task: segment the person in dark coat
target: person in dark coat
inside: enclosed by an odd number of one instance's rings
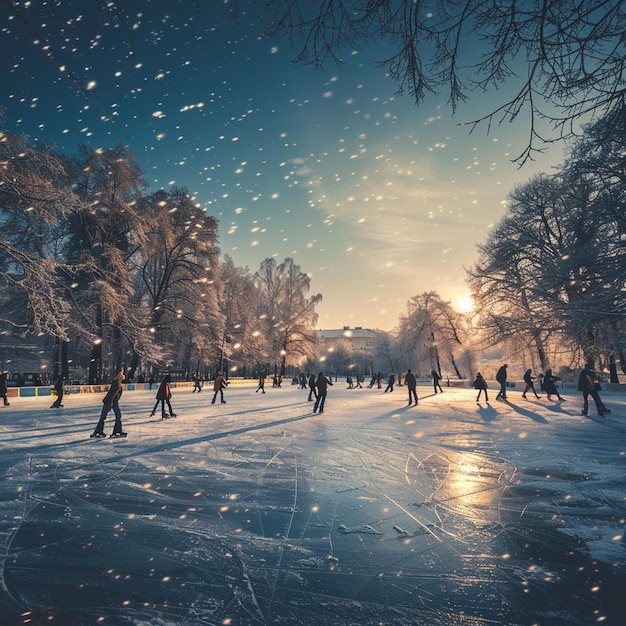
[[[395,375],[392,373],[389,377],[387,386],[384,392],[385,393],[389,391],[389,392],[393,392],[393,390],[395,382]]]
[[[327,386],[333,386],[332,381],[324,376],[323,372],[319,372],[318,376],[316,380],[316,385],[317,397],[314,406],[313,411],[314,413],[319,412],[319,414],[324,412],[325,401],[327,393]]]
[[[193,379],[194,385],[192,393],[198,392],[199,394],[202,390],[202,379],[200,374],[195,374],[194,376],[193,374]]]
[[[121,412],[119,406],[119,398],[121,397],[123,390],[122,382],[124,378],[124,374],[121,370],[113,379],[109,389],[103,400],[103,407],[99,421],[91,437],[96,438],[105,437],[104,428],[104,424],[109,411],[113,410],[115,417],[115,423],[111,437],[126,437],[128,434],[122,431]]]
[[[477,404],[480,400],[481,394],[483,391],[485,396],[485,400],[487,403],[489,402],[488,397],[488,391],[487,393],[488,386],[486,381],[479,371],[476,375],[475,381],[473,383],[473,387],[478,390],[478,394],[476,400]]]
[[[432,367],[431,374],[433,381],[434,391],[436,395],[438,391],[442,393],[443,391],[440,384],[441,377],[437,371],[433,368]]]
[[[547,395],[547,399],[550,400],[552,395],[557,395],[559,402],[564,400],[560,395],[556,386],[556,382],[560,381],[562,379],[552,374],[552,369],[547,369],[543,379],[543,389]]]
[[[316,385],[316,376],[312,372],[309,376],[308,381],[309,390],[308,401],[313,401],[313,399],[317,400]]]
[[[506,393],[507,370],[508,364],[503,364],[499,369],[496,375],[496,380],[500,385],[500,389],[496,397],[496,400],[507,400]]]
[[[611,412],[603,403],[600,397],[599,392],[601,388],[598,375],[594,369],[592,364],[588,362],[580,373],[578,383],[578,390],[582,392],[583,398],[583,403],[582,415],[588,415],[588,397],[591,396],[594,400],[598,414],[602,417]]]
[[[2,372],[0,375],[0,396],[3,400],[3,406],[9,406],[10,404],[7,397],[7,391],[8,387],[7,386],[8,372]]]
[[[170,385],[171,381],[171,377],[168,373],[163,379],[157,391],[156,398],[157,401],[151,415],[152,417],[155,413],[159,403],[161,404],[161,418],[163,419],[176,417],[176,414],[173,412],[171,404],[171,389]],[[165,412],[165,407],[166,403],[169,410],[169,415]]]
[[[64,378],[61,374],[57,379],[55,383],[54,388],[56,394],[56,398],[50,408],[59,408],[63,407],[62,401],[64,394]]]
[[[416,378],[411,369],[408,369],[405,378],[405,384],[408,389],[409,398],[408,405],[411,406],[413,399],[416,406],[418,403],[418,398],[416,392],[416,385],[417,383]]]
[[[261,373],[259,377],[258,385],[255,391],[256,394],[260,389],[264,395],[266,393],[264,389],[265,381],[265,374]]]
[[[216,378],[214,382],[214,395],[211,403],[215,404],[218,393],[220,393],[221,403],[226,403],[224,396],[223,390],[225,389],[228,384],[223,374],[220,372]]]
[[[534,393],[537,399],[539,398],[534,386],[534,382],[535,378],[532,374],[532,369],[528,368],[523,376],[523,379],[526,385],[526,386],[522,395],[523,398],[526,398],[526,394],[530,389]]]

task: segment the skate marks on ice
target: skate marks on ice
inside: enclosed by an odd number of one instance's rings
[[[173,458],[160,460],[174,471],[142,465],[133,460],[104,464],[88,459],[67,462],[23,462],[7,469],[3,484],[22,485],[18,495],[6,489],[2,500],[5,547],[2,614],[20,613],[29,607],[53,607],[54,619],[72,618],[84,623],[163,623],[302,624],[373,623],[412,624],[417,610],[432,624],[450,623],[460,607],[446,599],[453,587],[460,594],[461,551],[450,544],[450,528],[440,507],[452,495],[442,483],[454,483],[453,471],[443,471],[440,458],[419,460],[410,453],[400,465],[374,464],[360,445],[346,451],[340,463],[317,469],[309,465],[306,452],[286,439],[278,449],[250,438],[231,448],[212,448],[208,462],[173,466]],[[399,475],[416,487],[430,480],[432,486],[421,494],[431,501],[418,507],[390,489]],[[340,485],[353,476],[354,489],[337,488],[332,476],[341,476]],[[486,525],[481,531],[481,541],[494,536]],[[463,591],[461,604],[468,610],[467,598],[475,592]],[[389,475],[382,487],[381,472]]]
[[[538,464],[519,439],[496,441],[493,429],[476,419],[471,431],[425,415],[415,416],[424,435],[417,440],[407,420],[345,417],[334,422],[329,415],[283,424],[276,428],[229,428],[216,423],[216,434],[238,431],[236,436],[204,437],[204,417],[186,423],[183,446],[165,439],[134,448],[132,438],[121,444],[88,445],[69,459],[44,455],[25,459],[3,469],[0,526],[4,543],[0,615],[17,615],[24,610],[47,606],[56,619],[88,624],[380,624],[412,625],[621,623],[615,588],[625,580],[611,565],[616,558],[589,552],[593,526],[607,533],[618,517],[620,466],[601,455],[602,439],[586,456],[595,460],[568,466],[555,449]],[[582,443],[564,447],[570,456]],[[464,424],[472,424],[469,409]],[[544,426],[531,420],[530,428]]]

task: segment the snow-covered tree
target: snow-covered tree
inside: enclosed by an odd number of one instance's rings
[[[217,245],[217,221],[193,203],[193,199],[185,189],[174,188],[169,192],[162,190],[137,200],[134,204],[134,209],[140,217],[143,225],[143,235],[132,260],[135,283],[135,293],[132,299],[140,311],[154,339],[168,353],[158,365],[175,367],[189,372],[197,368],[200,354],[207,357],[218,341],[218,330],[222,322],[218,306],[219,252]]]
[[[149,354],[153,343],[136,308],[131,305],[134,283],[129,260],[146,238],[145,222],[136,209],[135,200],[143,194],[146,184],[132,152],[120,143],[115,148],[92,150],[84,146],[80,148],[79,155],[72,160],[73,185],[80,200],[79,208],[69,218],[65,249],[66,261],[77,268],[68,283],[68,292],[71,296],[72,310],[79,324],[93,337],[88,376],[90,381],[100,380],[105,373],[119,370],[123,364],[127,365],[133,351]]]
[[[259,319],[263,320],[266,336],[272,347],[274,363],[280,361],[280,374],[284,375],[288,359],[296,366],[303,360],[314,358],[315,352],[316,338],[314,330],[317,320],[316,306],[322,299],[321,293],[307,297],[310,287],[310,277],[302,271],[292,258],[286,258],[283,263],[277,264],[275,259],[269,258],[263,261],[255,276],[260,298]]]
[[[78,201],[69,184],[63,161],[49,148],[31,146],[26,137],[0,131],[0,324],[2,332],[22,336],[32,333],[67,339],[69,307],[64,298],[60,276],[60,265],[50,245],[50,233],[60,222],[71,217]]]
[[[401,316],[399,324],[398,341],[404,352],[415,360],[418,365],[413,365],[413,369],[421,373],[428,372],[433,368],[441,374],[443,358],[447,360],[458,378],[463,378],[457,362],[459,353],[463,352],[463,346],[465,330],[463,316],[452,308],[450,303],[442,300],[437,292],[431,291],[411,298],[408,303],[406,315]]]

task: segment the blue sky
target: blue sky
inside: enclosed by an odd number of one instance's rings
[[[328,66],[324,72],[291,63],[296,51],[287,41],[263,38],[263,18],[243,11],[237,24],[229,19],[229,3],[168,1],[86,2],[61,0],[53,6],[51,2],[15,2],[17,13],[2,3],[1,65],[6,127],[74,154],[82,142],[96,149],[124,142],[135,152],[152,190],[185,185],[200,205],[219,219],[220,248],[240,265],[256,270],[263,259],[292,257],[311,277],[312,293],[321,293],[319,328],[358,326],[393,329],[411,296],[433,289],[454,304],[468,295],[464,272],[476,259],[476,244],[484,241],[492,225],[503,215],[506,194],[537,171],[548,171],[562,160],[562,149],[557,146],[520,170],[512,160],[524,149],[528,130],[522,117],[518,123],[473,130],[459,124],[481,114],[507,95],[506,90],[473,99],[452,117],[444,94],[417,107],[409,96],[396,96],[396,85],[374,63],[385,55],[385,49],[345,50],[341,67]],[[255,3],[239,2],[239,8]]]

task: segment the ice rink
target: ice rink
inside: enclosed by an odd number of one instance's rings
[[[0,407],[2,567],[0,581],[0,624],[84,625],[410,625],[623,625],[626,621],[626,394],[604,392],[603,399],[612,412],[604,418],[582,416],[579,393],[565,390],[564,403],[522,398],[519,391],[510,391],[508,403],[495,402],[496,389],[490,389],[490,403],[475,403],[476,390],[444,387],[444,393],[434,395],[431,387],[418,386],[419,405],[408,407],[405,386],[385,394],[382,389],[347,389],[342,379],[330,388],[324,415],[314,415],[306,392],[288,383],[256,394],[254,384],[226,388],[226,404],[210,405],[212,391],[173,390],[174,419],[150,417],[155,391],[125,391],[120,403],[127,439],[89,439],[100,413],[102,395],[65,395],[63,409],[50,409],[51,398],[13,399],[10,407]]]

